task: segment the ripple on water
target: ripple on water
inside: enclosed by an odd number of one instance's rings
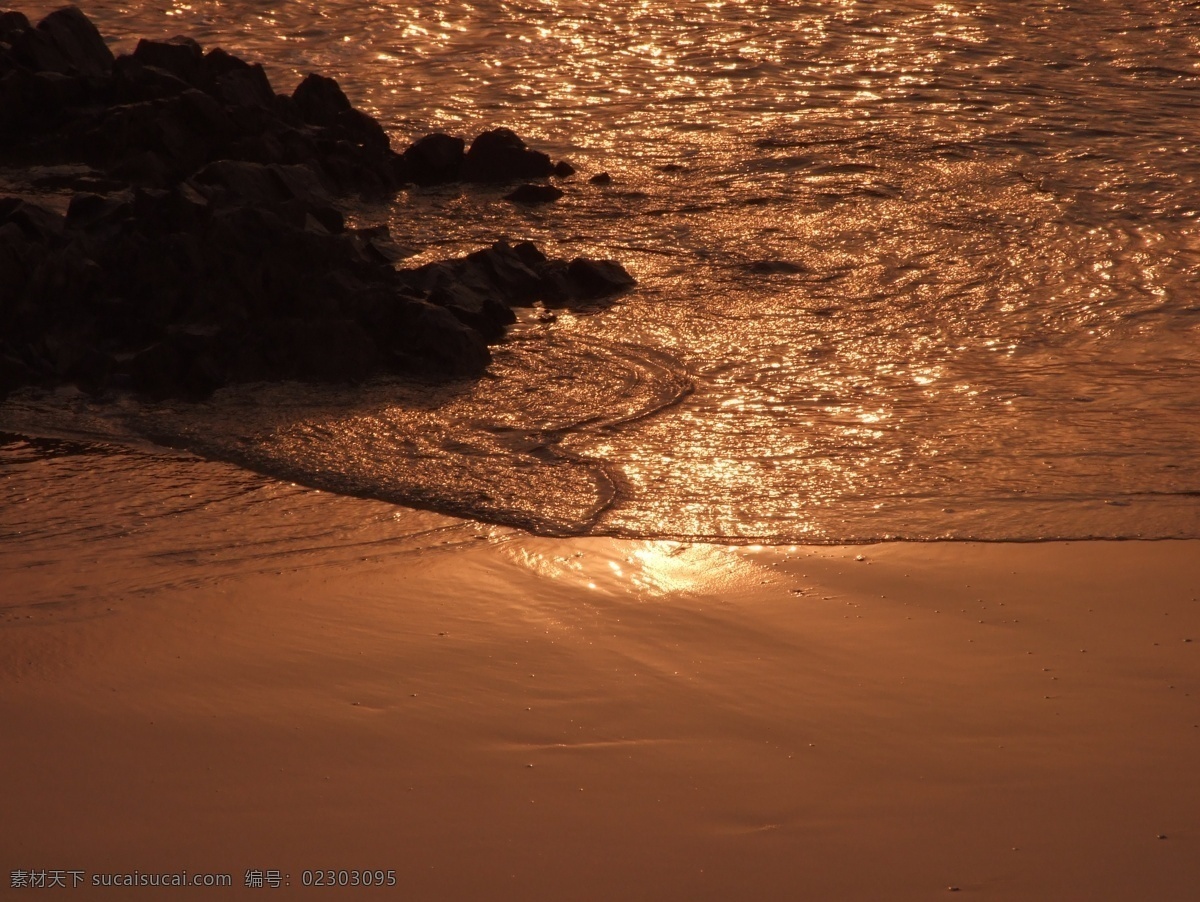
[[[1194,115],[1200,11],[1183,0],[1065,4],[823,3],[639,4],[606,0],[433,0],[422,4],[187,2],[148,8],[101,0],[87,9],[126,48],[136,35],[185,31],[264,60],[280,89],[315,67],[333,74],[404,143],[434,128],[469,134],[502,123],[581,169],[561,202],[539,210],[514,209],[497,190],[404,192],[391,205],[354,204],[352,216],[389,223],[414,263],[476,249],[501,235],[536,240],[554,255],[618,257],[636,273],[641,287],[610,311],[559,321],[500,348],[492,377],[474,386],[375,386],[356,390],[239,389],[201,407],[107,412],[130,429],[311,485],[411,503],[549,532],[828,542],[888,538],[1200,537],[1200,236],[1197,232],[1200,128]],[[611,186],[588,185],[587,175],[610,171]]]

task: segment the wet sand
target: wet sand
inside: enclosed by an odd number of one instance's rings
[[[267,892],[243,887],[246,870],[278,870],[290,886],[271,897],[535,900],[920,899],[953,898],[1133,900],[1190,898],[1200,874],[1200,542],[944,545],[753,549],[606,540],[552,540],[497,533],[486,539],[383,559],[314,561],[276,573],[226,573],[216,580],[161,580],[141,593],[87,600],[87,586],[105,584],[106,559],[83,555],[52,569],[6,565],[0,632],[0,743],[4,812],[0,825],[5,890],[12,870],[154,871],[229,872],[232,889],[126,890],[129,898],[230,898]],[[302,888],[304,869],[394,869],[394,888]],[[117,896],[121,890],[80,888],[71,897]]]

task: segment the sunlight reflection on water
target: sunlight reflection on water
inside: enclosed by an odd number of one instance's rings
[[[294,401],[288,423],[261,409],[251,452],[237,442],[253,403],[148,417],[190,436],[206,430],[207,450],[297,479],[548,531],[772,541],[1200,535],[1200,329],[1195,90],[1200,13],[1189,3],[1012,4],[995,2],[677,3],[596,2],[256,3],[225,1],[162,5],[83,4],[127,48],[135,35],[184,31],[264,60],[281,90],[313,68],[332,73],[404,143],[436,128],[468,135],[501,123],[581,169],[553,208],[516,210],[495,191],[426,190],[402,194],[390,208],[359,206],[357,216],[386,220],[417,262],[475,249],[502,234],[539,241],[551,254],[617,257],[637,275],[641,287],[609,312],[559,317],[538,342],[517,341],[499,353],[496,374],[445,407],[374,392],[374,408],[346,411],[316,390]],[[497,438],[508,411],[528,434],[550,432],[541,457]],[[419,454],[403,450],[436,434],[457,438]],[[599,411],[606,425],[562,429]],[[585,183],[597,171],[613,173],[608,188]],[[559,395],[556,376],[577,390]]]

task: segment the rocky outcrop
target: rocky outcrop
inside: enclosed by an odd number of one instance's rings
[[[227,160],[310,166],[332,190],[384,194],[408,184],[427,185],[455,182],[501,182],[569,175],[574,170],[564,161],[555,166],[546,154],[531,149],[510,129],[500,128],[480,134],[467,149],[463,139],[439,134],[424,137],[400,154],[392,150],[387,134],[375,119],[354,107],[334,79],[310,73],[290,95],[275,93],[263,68],[218,48],[206,51],[193,39],[141,40],[132,54],[114,57],[96,28],[77,8],[68,7],[50,14],[34,27],[21,13],[0,12],[0,154],[21,161],[86,163],[118,179],[146,187],[163,187],[184,179],[209,162]]]
[[[334,80],[313,74],[290,95],[275,94],[262,67],[184,37],[139,43],[132,54],[114,57],[93,25],[76,9],[66,7],[33,26],[20,13],[0,13],[0,154],[12,162],[86,162],[93,170],[53,177],[76,189],[65,215],[19,198],[0,198],[0,396],[18,385],[74,382],[91,391],[125,387],[153,397],[200,397],[229,382],[286,379],[353,382],[382,372],[451,378],[478,376],[491,360],[487,344],[501,339],[517,305],[589,303],[632,287],[633,280],[617,263],[550,260],[530,243],[500,243],[461,259],[398,271],[386,228],[348,229],[334,201],[341,192],[392,192],[402,185],[466,180],[490,182],[544,178],[556,171],[548,158],[505,128],[487,132],[470,145],[447,135],[429,135],[397,155],[378,121],[354,108]],[[542,202],[556,198],[560,189],[542,184],[518,187],[513,201]]]
[[[75,194],[65,217],[26,201],[0,198],[0,391],[30,383],[74,382],[91,391],[126,387],[153,397],[200,397],[229,382],[269,380],[356,381],[381,372],[469,378],[481,374],[491,359],[488,348],[515,319],[512,307],[541,303],[551,307],[594,300],[629,288],[634,282],[617,264],[549,259],[529,242],[511,246],[503,242],[463,258],[400,271],[393,266],[385,228],[349,229],[309,170],[299,167],[220,160],[171,189],[138,188],[128,195]]]

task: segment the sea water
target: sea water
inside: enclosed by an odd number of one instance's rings
[[[638,288],[605,309],[523,318],[481,381],[438,386],[390,381],[355,387],[240,386],[199,405],[99,401],[68,393],[22,393],[0,408],[0,428],[146,437],[292,482],[545,532],[784,544],[947,539],[1162,538],[1200,535],[1200,5],[1182,0],[791,2],[513,0],[100,2],[79,4],[121,51],[140,38],[184,34],[264,63],[277,90],[288,91],[310,70],[335,76],[354,102],[382,120],[397,149],[435,129],[469,137],[500,124],[579,169],[559,203],[528,209],[502,200],[506,189],[458,187],[404,191],[389,202],[348,201],[347,212],[360,223],[388,222],[410,265],[473,251],[501,237],[535,240],[549,255],[617,258],[639,279]],[[32,445],[9,443],[7,465],[28,466]],[[613,176],[607,187],[587,182],[598,171]]]

